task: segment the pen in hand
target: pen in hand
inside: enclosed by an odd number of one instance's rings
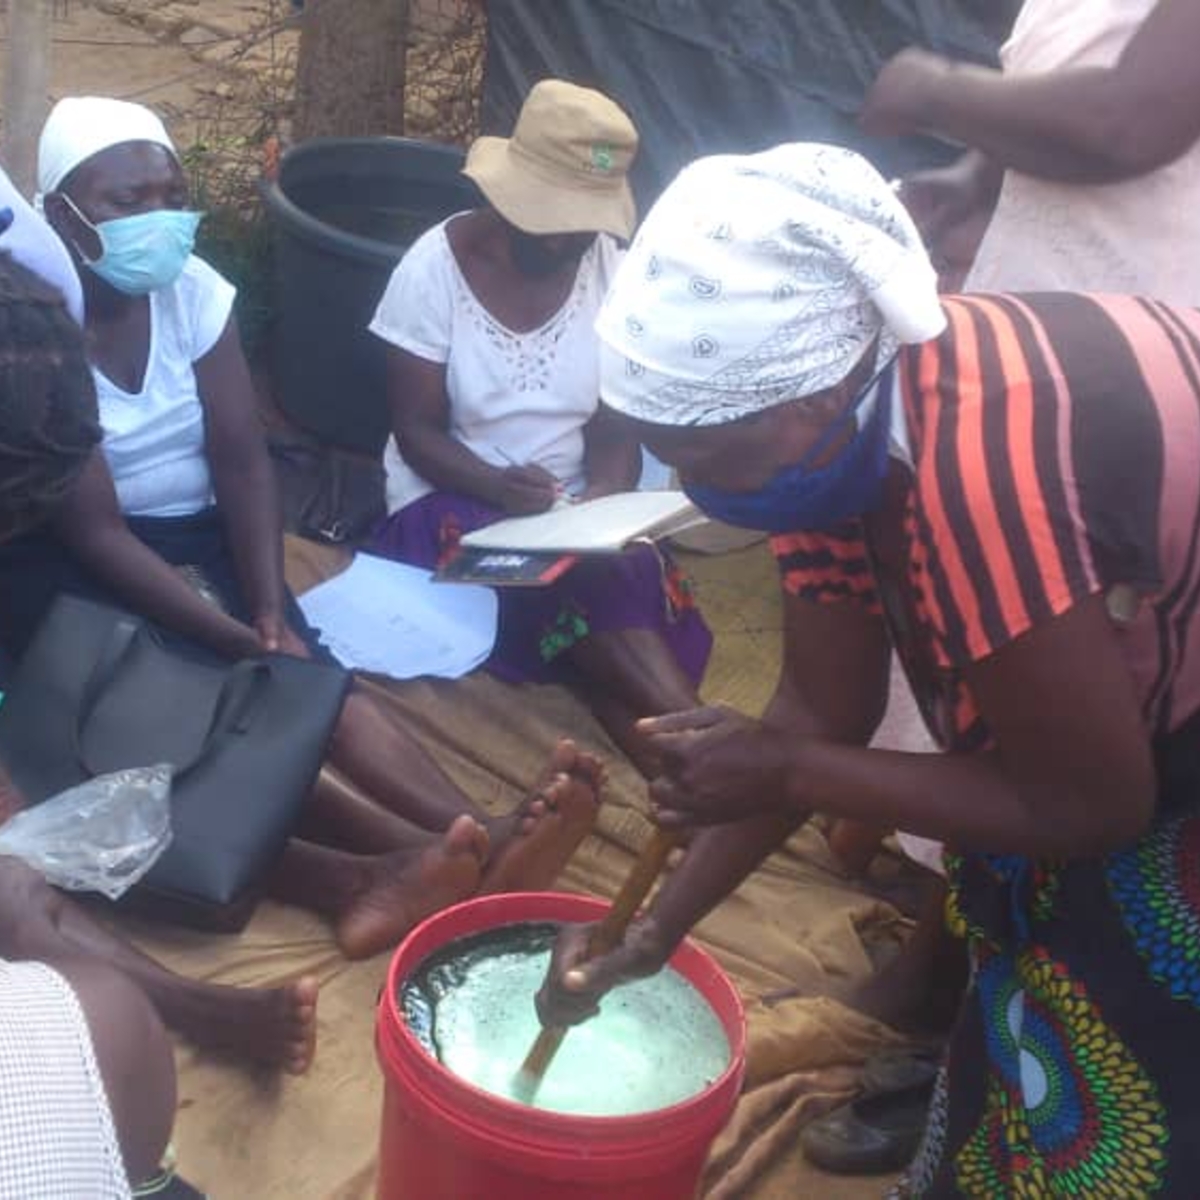
[[[558,509],[575,503],[575,498],[569,493],[561,480],[554,479],[555,500],[551,508]],[[493,443],[488,448],[498,457],[511,467],[521,469],[527,469],[532,465],[519,462],[503,448]],[[533,469],[545,470],[533,464]]]

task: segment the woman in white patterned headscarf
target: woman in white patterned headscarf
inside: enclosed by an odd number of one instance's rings
[[[747,419],[775,409],[803,414],[807,433],[823,431],[796,463],[764,489],[763,464],[718,452],[724,464],[711,483],[746,478],[756,487],[751,495],[735,487],[721,493],[692,479],[693,498],[711,515],[733,524],[779,533],[806,527],[822,528],[870,508],[883,481],[890,442],[904,436],[889,394],[873,386],[902,343],[918,343],[939,334],[945,326],[931,266],[910,218],[868,163],[850,152],[827,146],[788,145],[756,156],[702,159],[684,172],[645,222],[596,325],[602,339],[603,401],[646,426],[674,430],[731,427],[733,440]],[[839,439],[848,443],[826,471],[813,472]],[[687,437],[663,434],[669,461]]]
[[[605,403],[642,421],[680,427],[726,424],[785,401],[815,395],[843,382],[854,362],[882,337],[881,359],[901,342],[923,342],[945,328],[934,275],[913,223],[871,166],[857,155],[827,145],[787,145],[750,157],[719,156],[699,161],[685,170],[646,219],[596,324],[607,350],[603,388]]]
[[[1200,966],[1193,953],[1200,914],[1194,882],[1195,847],[1200,844],[1200,586],[1199,579],[1200,313],[1133,298],[1060,294],[936,297],[932,268],[889,186],[853,153],[797,144],[746,158],[710,158],[688,168],[660,199],[622,266],[601,316],[603,399],[636,420],[643,440],[712,516],[772,531],[785,589],[785,662],[778,691],[761,721],[715,706],[640,723],[664,767],[651,789],[663,825],[708,825],[618,950],[585,964],[587,930],[564,934],[541,1006],[551,1024],[583,1019],[614,981],[661,966],[684,933],[813,811],[911,830],[949,845],[950,909],[975,965],[922,1151],[903,1190],[913,1196],[1086,1195],[1192,1197],[1200,1170],[1200,1092],[1191,1063],[1200,1046]],[[894,646],[942,755],[867,749],[885,702],[888,656]]]

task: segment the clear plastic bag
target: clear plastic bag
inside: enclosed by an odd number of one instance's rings
[[[0,827],[0,854],[19,858],[42,874],[51,884],[68,890],[98,892],[115,901],[148,872],[170,843],[171,766],[158,765],[101,775],[20,812]]]

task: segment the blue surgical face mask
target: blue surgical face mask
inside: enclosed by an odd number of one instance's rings
[[[773,533],[829,528],[847,519],[866,515],[880,505],[887,475],[892,391],[881,371],[827,429],[800,462],[781,469],[759,489],[749,492],[734,492],[697,484],[683,484],[688,497],[707,515],[731,525]],[[878,383],[878,396],[872,412],[842,451],[824,467],[813,466],[853,421],[863,403],[875,392]]]
[[[179,277],[193,249],[195,236],[202,214],[186,210],[160,209],[92,224],[64,192],[63,199],[77,216],[96,234],[101,246],[101,255],[93,260],[80,252],[87,267],[117,290],[131,296],[142,296],[171,284]]]

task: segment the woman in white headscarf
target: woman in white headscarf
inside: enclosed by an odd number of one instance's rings
[[[975,970],[921,1151],[903,1190],[915,1196],[1193,1196],[1200,1171],[1200,1089],[1191,1063],[1200,1046],[1200,911],[1193,871],[1200,830],[1200,490],[1200,314],[1134,298],[1057,294],[936,298],[934,276],[912,224],[883,180],[853,153],[800,144],[745,158],[708,158],[685,170],[647,218],[601,314],[603,399],[636,420],[642,437],[711,515],[773,532],[786,596],[785,666],[775,699],[761,721],[715,706],[642,723],[665,766],[652,789],[663,824],[708,826],[617,952],[581,967],[585,930],[565,935],[541,1007],[553,1023],[582,1019],[617,979],[657,969],[692,926],[814,810],[922,833],[948,844],[952,926],[967,939]],[[889,647],[895,646],[941,755],[866,749],[884,706]]]
[[[76,262],[85,297],[87,349],[104,441],[46,531],[15,539],[0,550],[0,643],[17,656],[58,592],[71,591],[119,603],[152,619],[169,635],[229,658],[274,651],[327,657],[282,578],[282,531],[276,488],[233,313],[234,288],[191,250],[201,214],[189,210],[187,179],[160,118],[140,105],[105,98],[62,99],[49,116],[40,142],[38,172],[44,214]],[[330,758],[373,801],[365,803],[344,788],[318,785],[303,822],[321,844],[294,838],[270,881],[275,894],[328,916],[341,949],[350,957],[367,957],[396,943],[411,925],[438,908],[478,891],[549,886],[594,819],[600,767],[565,741],[555,750],[544,785],[511,816],[490,818],[449,780],[416,742],[355,687],[345,704],[330,747]],[[311,1035],[312,997],[306,994],[303,1008]]]

